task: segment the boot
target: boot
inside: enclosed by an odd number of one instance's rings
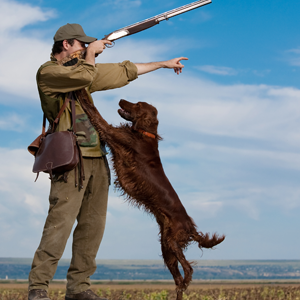
[[[92,290],[89,289],[87,290],[77,294],[66,294],[65,299],[66,300],[109,300],[105,298],[101,298],[92,291]]]
[[[28,292],[28,300],[50,300],[50,298],[49,298],[46,290],[40,289],[33,289]]]

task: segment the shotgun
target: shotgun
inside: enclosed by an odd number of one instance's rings
[[[114,41],[121,38],[134,34],[152,27],[158,24],[162,21],[167,20],[175,16],[211,3],[213,0],[199,0],[189,4],[179,7],[158,15],[151,18],[145,19],[145,20],[125,27],[112,32],[104,37],[102,40],[108,40],[113,42],[112,46],[106,45],[112,47],[114,45]]]

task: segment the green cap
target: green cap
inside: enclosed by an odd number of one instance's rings
[[[69,39],[77,39],[77,40],[85,43],[89,43],[93,42],[97,40],[97,38],[90,37],[86,35],[81,26],[82,25],[76,24],[71,24],[67,23],[67,24],[59,28],[56,33],[54,37],[54,42],[61,41]]]

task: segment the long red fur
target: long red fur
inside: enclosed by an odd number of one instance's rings
[[[215,234],[210,238],[209,234],[198,231],[194,222],[188,215],[177,194],[170,183],[164,172],[158,150],[158,142],[160,138],[157,132],[158,122],[156,108],[144,102],[134,104],[124,100],[119,101],[122,111],[118,113],[124,117],[123,110],[129,112],[128,117],[132,124],[125,123],[115,127],[107,123],[102,117],[96,108],[89,100],[85,90],[77,91],[77,97],[90,120],[102,139],[110,147],[114,171],[116,176],[115,185],[131,203],[154,215],[160,228],[160,238],[163,258],[175,281],[177,293],[177,300],[182,300],[182,293],[188,286],[192,278],[193,269],[190,262],[186,260],[183,252],[191,242],[196,242],[200,248],[211,248],[223,241],[226,237]],[[140,129],[153,134],[155,138],[148,137],[137,130]],[[184,278],[180,273],[178,266],[178,261],[184,270]]]

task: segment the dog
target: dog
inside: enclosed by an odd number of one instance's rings
[[[187,261],[183,252],[191,242],[196,242],[200,248],[212,248],[223,241],[226,237],[215,234],[210,238],[208,233],[198,232],[195,223],[187,213],[177,194],[165,174],[160,158],[158,147],[158,143],[161,138],[157,133],[158,121],[156,108],[145,102],[132,103],[122,99],[119,103],[120,108],[118,112],[121,117],[129,122],[116,127],[109,124],[105,121],[96,108],[85,95],[85,90],[77,91],[77,97],[92,124],[101,137],[110,148],[112,156],[113,168],[116,175],[115,185],[131,203],[144,209],[155,217],[160,229],[160,238],[162,254],[165,264],[174,278],[177,294],[177,300],[181,300],[183,293],[187,288],[192,279],[193,270],[191,263]],[[184,277],[180,273],[178,263],[183,267]]]

